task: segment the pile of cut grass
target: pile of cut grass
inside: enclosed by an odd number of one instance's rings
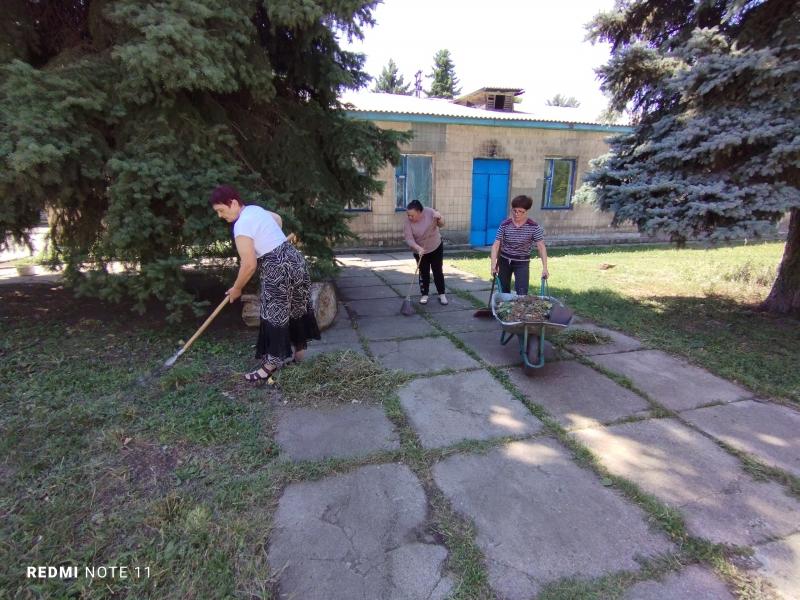
[[[377,363],[363,354],[350,350],[345,350],[321,355],[301,364],[280,371],[277,380],[284,398],[293,403],[329,403],[379,402],[408,380],[408,376],[396,371],[390,371],[383,368]]]

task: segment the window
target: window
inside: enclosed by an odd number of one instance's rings
[[[372,200],[370,199],[364,204],[359,205],[355,205],[352,200],[348,200],[344,208],[345,212],[370,212],[372,209]]]
[[[396,210],[404,210],[410,201],[417,199],[425,206],[432,206],[432,157],[421,155],[401,155],[401,159],[395,170]]]
[[[571,209],[571,199],[574,191],[575,159],[546,159],[542,201],[542,209]]]
[[[344,210],[347,212],[372,212],[372,199],[370,198],[364,203],[356,203],[352,200],[348,200],[345,205]],[[368,175],[366,170],[362,164],[357,161],[354,161],[354,165],[359,175],[363,177]]]

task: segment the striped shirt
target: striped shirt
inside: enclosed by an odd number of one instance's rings
[[[515,226],[511,218],[507,218],[500,225],[497,232],[495,241],[500,241],[500,256],[509,260],[522,261],[529,261],[533,244],[543,240],[544,238],[544,231],[542,227],[533,220],[528,219],[520,226]]]

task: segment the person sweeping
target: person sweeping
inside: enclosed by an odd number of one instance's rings
[[[310,276],[304,257],[287,239],[282,230],[280,216],[258,206],[245,204],[236,189],[223,184],[214,189],[208,203],[220,218],[233,224],[233,234],[240,263],[237,279],[226,293],[232,302],[239,298],[245,285],[257,271],[260,281],[260,322],[256,348],[256,357],[260,362],[260,367],[244,376],[247,381],[273,383],[272,376],[290,357],[296,362],[301,361],[309,340],[320,339],[320,332],[314,313],[310,295]]]
[[[516,197],[511,201],[512,216],[501,222],[491,249],[491,274],[498,275],[502,292],[509,293],[512,273],[514,277],[515,290],[518,295],[527,295],[529,286],[529,274],[531,251],[535,243],[542,265],[542,279],[548,279],[547,255],[543,229],[539,224],[527,217],[533,202],[529,196],[521,195]]]
[[[448,301],[445,291],[445,284],[443,272],[443,243],[439,229],[444,226],[444,219],[440,213],[429,207],[424,207],[419,200],[412,200],[407,207],[407,220],[404,225],[404,239],[413,252],[414,259],[419,265],[420,304],[428,304],[431,271],[432,269],[439,302],[443,305],[447,305]]]

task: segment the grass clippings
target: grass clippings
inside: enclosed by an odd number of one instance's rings
[[[410,378],[400,372],[386,370],[375,361],[361,353],[349,350],[322,354],[298,365],[280,371],[276,378],[284,398],[293,404],[304,404],[379,403],[390,393]]]

